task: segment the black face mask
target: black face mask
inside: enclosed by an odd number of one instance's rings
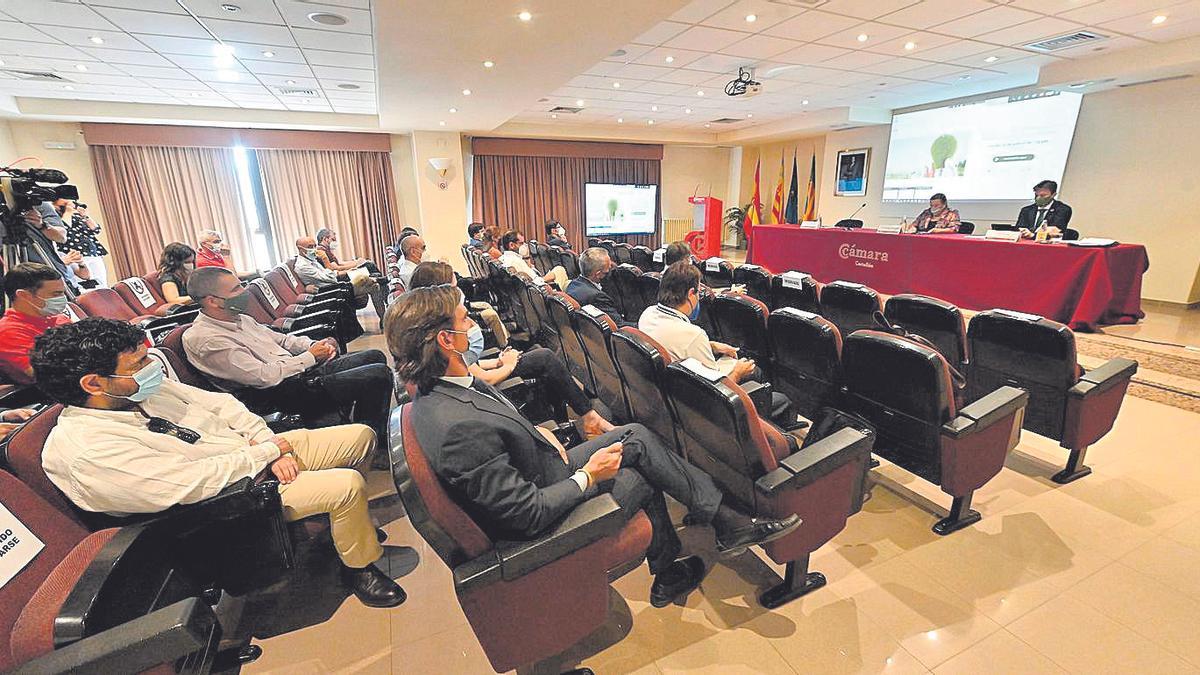
[[[243,314],[247,311],[250,301],[250,293],[247,291],[233,296],[223,298],[224,308],[228,311],[235,314]]]

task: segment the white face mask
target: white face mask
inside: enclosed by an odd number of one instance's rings
[[[328,243],[330,250],[335,250],[339,248],[339,242],[335,240]]]
[[[518,250],[519,255],[523,258],[528,258],[530,254],[529,251],[528,244],[521,244]]]

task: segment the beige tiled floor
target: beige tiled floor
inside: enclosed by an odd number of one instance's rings
[[[812,567],[828,575],[829,586],[772,612],[759,607],[754,595],[783,570],[755,553],[718,561],[707,530],[683,530],[685,543],[715,565],[701,588],[683,605],[654,610],[646,601],[650,579],[644,565],[614,584],[610,625],[571,652],[563,668],[578,660],[601,673],[938,673],[1200,673],[1200,452],[1200,414],[1128,397],[1115,429],[1088,455],[1095,474],[1064,488],[1046,479],[1065,456],[1056,444],[1027,433],[1002,474],[977,494],[976,506],[985,516],[979,524],[943,539],[929,532],[936,517],[924,508],[946,508],[949,497],[891,466],[880,467],[872,499],[836,538],[815,554]],[[266,653],[247,673],[487,673],[491,670],[453,595],[449,571],[402,517],[386,524],[390,545],[415,547],[421,563],[400,580],[410,595],[407,604],[392,610],[369,610],[349,597],[328,622],[260,641]],[[377,497],[390,491],[386,474],[376,474],[370,482]]]

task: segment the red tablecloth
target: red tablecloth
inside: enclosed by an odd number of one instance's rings
[[[1106,248],[1088,248],[1057,244],[1040,244],[1028,241],[1008,242],[958,235],[881,234],[871,230],[811,229],[786,226],[756,226],[750,261],[775,272],[794,270],[806,272],[822,283],[840,279],[862,283],[886,294],[917,293],[936,297],[970,310],[1005,308],[1035,314],[1061,322],[1079,330],[1091,330],[1101,324],[1135,323],[1144,316],[1139,306],[1142,275],[1150,265],[1143,245],[1123,244]]]

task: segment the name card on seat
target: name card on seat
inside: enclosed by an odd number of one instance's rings
[[[1042,320],[1042,316],[1005,309],[998,309],[992,310],[997,313],[1008,317],[1032,322],[1036,322]]]
[[[294,286],[298,286],[299,284],[298,280],[289,267],[285,264],[279,266],[288,278],[289,282]],[[397,265],[398,268],[398,262]]]
[[[719,272],[721,269],[721,263],[725,261],[719,257],[711,257],[705,261],[706,271],[713,272]]]
[[[786,288],[798,289],[802,289],[804,281],[811,278],[809,274],[797,271],[788,271],[780,275],[782,285]]]
[[[653,261],[657,263],[663,263],[664,261],[666,249],[664,248],[658,248],[653,253]]]
[[[817,314],[791,307],[783,307],[774,311],[773,314],[782,314],[804,319],[807,320],[812,320],[820,318]]]
[[[136,277],[131,277],[123,281],[133,292],[144,308],[149,308],[155,304],[155,300],[146,285],[143,279]],[[186,291],[186,289],[180,289],[180,291]]]
[[[593,317],[600,318],[598,317],[606,316],[605,312],[600,310],[592,304],[588,304],[581,307],[581,311],[582,311]]]
[[[755,264],[745,263],[740,266],[740,268],[748,270],[757,270],[761,269],[761,266]]]
[[[44,543],[39,539],[10,511],[0,504],[0,588],[5,585],[33,560],[44,547]]]
[[[900,234],[902,231],[902,226],[899,224],[891,224],[889,225],[881,225],[876,228],[876,232],[883,234]]]
[[[819,229],[820,225],[819,221],[803,221],[800,225],[800,229]]]
[[[260,278],[252,281],[253,284],[260,289],[270,305],[272,309],[277,309],[281,303],[265,280]]]
[[[681,362],[681,365],[689,370],[712,382],[719,382],[725,375],[717,370],[706,367],[694,358],[688,358]]]
[[[1014,231],[990,229],[986,233],[985,238],[990,240],[1009,241],[1013,242],[1018,241],[1021,237],[1020,231]]]
[[[859,283],[839,280],[834,282],[835,283],[843,287],[849,288],[860,289],[865,288],[865,285]]]

